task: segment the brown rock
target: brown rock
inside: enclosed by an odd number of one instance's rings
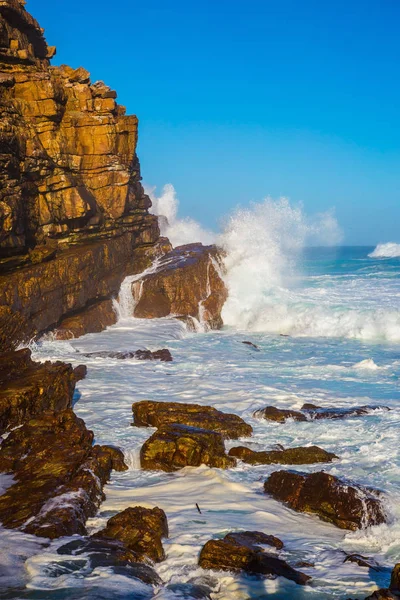
[[[35,416],[47,410],[61,411],[71,407],[75,384],[79,376],[83,374],[82,370],[74,371],[70,365],[60,362],[50,363],[52,362],[39,363],[32,361],[30,350],[25,349],[14,352],[0,354],[0,434],[11,428],[18,426]]]
[[[242,446],[230,448],[229,455],[240,459],[249,464],[257,465],[260,464],[287,464],[291,465],[298,464],[310,464],[324,462],[332,462],[332,460],[339,458],[334,454],[326,451],[316,446],[291,448],[289,449],[266,451],[256,452]]]
[[[282,423],[288,419],[292,419],[298,421],[306,421],[307,417],[301,412],[288,409],[279,409],[273,406],[269,406],[265,408],[258,410],[254,412],[254,417],[258,418],[262,418]]]
[[[282,576],[295,582],[301,585],[305,585],[311,578],[289,566],[286,562],[275,555],[264,551],[256,544],[260,543],[259,537],[263,535],[261,532],[246,532],[242,535],[229,534],[223,540],[211,540],[207,542],[200,552],[199,561],[199,565],[205,569],[222,570],[226,571],[239,572],[244,571],[250,573],[269,575]]]
[[[391,410],[385,406],[364,406],[352,408],[324,408],[308,403],[302,405],[302,409],[310,420],[329,419],[342,419],[352,417],[362,416],[370,413],[375,410]]]
[[[264,484],[264,491],[269,494],[275,499],[286,503],[292,509],[302,512],[315,513],[323,520],[330,522],[340,528],[354,530],[373,525],[384,523],[386,519],[383,507],[377,496],[379,492],[374,495],[371,490],[358,486],[349,485],[336,477],[323,472],[319,472],[310,474],[292,471],[278,471],[271,474]]]
[[[143,350],[130,351],[118,352],[112,352],[104,351],[89,353],[85,354],[86,357],[111,358],[122,360],[126,359],[149,360],[158,360],[162,362],[171,362],[173,359],[171,354],[168,349],[162,349],[157,351]]]
[[[254,547],[256,545],[266,545],[274,547],[279,550],[283,548],[284,544],[280,539],[272,535],[266,534],[262,532],[254,531],[246,531],[242,532],[235,532],[227,534],[224,539],[229,542],[250,547]]]
[[[9,334],[13,328],[17,342],[29,340],[31,336],[59,326],[59,336],[80,335],[115,322],[115,317],[110,309],[112,297],[117,295],[124,276],[139,272],[145,256],[163,254],[166,244],[157,246],[159,230],[157,217],[148,213],[152,203],[142,188],[139,162],[136,154],[138,122],[136,116],[125,116],[125,109],[115,103],[116,94],[101,82],[91,85],[89,73],[83,68],[73,69],[67,66],[50,67],[49,60],[55,53],[55,47],[47,46],[42,30],[19,0],[0,0],[1,33],[0,50],[0,251],[0,351],[10,350]],[[10,315],[2,316],[5,309],[20,316],[23,326],[17,329],[10,326]]]
[[[44,537],[54,538],[77,533],[82,534],[86,532],[85,523],[88,516],[94,516],[100,503],[104,498],[102,488],[109,478],[112,469],[123,470],[127,469],[121,452],[115,448],[104,446],[92,446],[93,433],[86,429],[83,421],[75,416],[71,409],[57,413],[49,411],[37,418],[31,420],[18,429],[13,430],[0,446],[0,471],[13,473],[16,482],[0,498],[0,521],[7,528],[21,528],[25,532]]]
[[[173,424],[161,426],[142,446],[140,454],[141,465],[143,469],[152,470],[160,470],[172,472],[187,466],[199,466],[203,464],[218,468],[228,468],[235,465],[236,459],[226,456],[222,435],[216,432],[184,425]]]
[[[123,543],[127,549],[134,552],[141,558],[147,557],[156,562],[159,562],[165,559],[165,555],[162,544],[162,538],[168,537],[168,528],[167,519],[164,511],[158,508],[148,509],[139,506],[135,507],[130,507],[108,520],[106,528],[95,534],[94,538],[118,540]]]
[[[345,560],[344,558],[344,563],[349,562],[357,564],[358,566],[366,568],[377,571],[379,570],[379,565],[373,559],[363,556],[359,554],[347,554]]]
[[[219,250],[214,246],[203,246],[199,243],[177,247],[162,258],[155,272],[147,275],[133,285],[133,292],[137,297],[138,301],[134,310],[134,316],[141,318],[156,318],[169,316],[192,317],[204,323],[211,329],[216,329],[222,327],[221,311],[227,296],[227,290],[218,272]]]
[[[135,426],[145,426],[158,427],[169,424],[179,424],[191,426],[218,432],[226,439],[236,439],[243,436],[250,436],[253,428],[236,415],[222,412],[212,407],[195,404],[172,402],[143,401],[137,402],[132,405]]]

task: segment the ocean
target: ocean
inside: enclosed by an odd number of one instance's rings
[[[159,599],[196,598],[194,584],[206,584],[212,588],[212,600],[312,598],[316,600],[364,598],[377,586],[387,587],[394,564],[400,560],[400,460],[399,456],[400,394],[400,247],[392,244],[375,247],[308,247],[295,243],[292,252],[277,251],[269,240],[268,256],[254,236],[239,249],[231,237],[226,241],[229,297],[223,313],[225,325],[221,331],[190,331],[175,319],[139,320],[127,316],[132,302],[127,285],[117,302],[120,321],[105,331],[69,341],[45,340],[33,345],[33,357],[88,365],[88,377],[77,385],[75,411],[95,433],[95,443],[118,445],[124,452],[130,470],[113,474],[97,517],[89,521],[90,532],[100,529],[110,516],[130,506],[160,507],[167,513],[170,535],[164,542],[167,559],[155,567],[166,586],[159,591],[102,567],[88,574],[82,557],[62,557],[55,550],[67,540],[47,542],[15,531],[0,530],[0,543],[8,557],[0,578],[0,598],[60,599]],[[226,448],[243,444],[255,450],[271,449],[277,444],[290,447],[316,444],[340,457],[330,464],[293,467],[306,472],[324,470],[346,480],[382,489],[389,523],[354,532],[343,531],[313,516],[295,512],[263,494],[263,482],[280,465],[252,466],[239,462],[237,467],[225,471],[206,467],[187,468],[175,473],[140,471],[139,450],[153,429],[132,427],[132,403],[143,399],[200,403],[238,414],[255,429],[252,438],[226,442]],[[281,538],[285,545],[280,555],[294,567],[300,560],[315,565],[299,569],[313,577],[311,585],[303,588],[283,578],[273,579],[204,571],[197,566],[199,551],[206,541],[238,530],[258,530]],[[306,401],[323,407],[388,406],[391,411],[377,410],[361,417],[341,420],[276,423],[254,418],[253,412],[268,405],[298,410]],[[170,363],[83,357],[82,353],[103,350],[132,350],[168,348],[175,359]],[[344,561],[347,553],[358,553],[375,560],[382,567],[375,571]],[[281,226],[279,239],[293,239],[290,227],[284,235]],[[4,488],[12,482],[3,475],[0,484]],[[258,349],[245,344],[250,340]]]

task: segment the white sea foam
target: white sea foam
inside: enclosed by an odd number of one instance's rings
[[[393,258],[400,257],[400,244],[390,242],[388,243],[382,243],[377,245],[373,252],[368,255],[369,257],[374,258]]]
[[[374,370],[378,370],[382,367],[380,367],[375,363],[373,359],[369,358],[359,362],[354,365],[354,368],[359,369]]]
[[[212,232],[203,228],[198,222],[193,219],[188,217],[182,218],[178,218],[179,201],[177,197],[175,189],[172,184],[166,184],[163,188],[161,195],[157,196],[154,188],[146,190],[153,203],[152,212],[159,216],[159,222],[161,235],[168,237],[174,247],[195,242],[200,242],[206,245],[214,243],[216,235]]]

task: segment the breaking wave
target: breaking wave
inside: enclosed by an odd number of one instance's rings
[[[378,244],[372,253],[371,252],[368,256],[372,258],[393,258],[400,257],[400,244],[390,242],[386,243]]]
[[[163,188],[161,195],[158,197],[155,193],[155,188],[145,190],[150,197],[153,205],[151,212],[159,217],[160,232],[162,236],[168,237],[173,247],[188,244],[194,242],[200,242],[206,245],[215,243],[215,234],[205,229],[196,221],[188,217],[182,218],[178,218],[178,213],[179,203],[174,186],[171,184],[166,184]]]

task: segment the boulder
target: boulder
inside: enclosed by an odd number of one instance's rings
[[[199,560],[199,565],[205,569],[220,570],[236,572],[244,572],[255,574],[282,576],[301,585],[305,585],[312,578],[305,574],[295,570],[284,561],[274,554],[264,551],[258,544],[263,544],[267,543],[261,532],[245,532],[242,534],[228,534],[223,540],[209,540],[203,547],[200,553]]]
[[[343,419],[361,416],[368,414],[376,410],[382,410],[389,411],[390,408],[383,406],[364,406],[352,408],[324,408],[308,403],[302,406],[301,411],[297,411],[289,409],[281,409],[271,406],[255,411],[253,416],[257,418],[262,418],[282,423],[289,419],[297,421],[309,421],[323,419]]]
[[[157,427],[169,424],[179,424],[191,426],[218,432],[226,439],[236,439],[240,437],[246,437],[252,435],[252,427],[235,414],[224,413],[212,407],[193,404],[174,402],[141,401],[133,404],[132,406],[134,421],[133,425],[140,427],[144,426]]]
[[[18,351],[10,351],[0,355],[0,435],[7,430],[20,425],[35,416],[47,410],[60,411],[71,407],[76,381],[84,377],[86,367],[78,367],[74,370],[71,365],[60,362],[34,362],[31,358],[31,353],[29,349],[23,349]]]
[[[168,528],[167,519],[164,511],[158,508],[149,509],[138,506],[128,508],[108,520],[106,528],[100,531],[92,537],[103,540],[117,540],[123,543],[128,550],[134,552],[140,559],[149,558],[156,562],[160,562],[165,559],[165,555],[161,539],[168,536]]]
[[[236,464],[235,459],[226,455],[223,439],[220,433],[199,428],[176,424],[162,426],[145,442],[141,449],[140,456],[142,469],[153,470],[160,470],[172,472],[187,466],[199,466],[203,464],[218,468],[229,468]]]
[[[168,349],[161,349],[156,351],[143,350],[116,352],[101,351],[84,354],[84,356],[91,358],[110,358],[122,360],[126,359],[149,360],[158,360],[162,362],[169,362],[173,360],[171,353]]]
[[[324,472],[306,473],[291,471],[276,471],[270,475],[264,484],[264,491],[275,499],[285,503],[291,508],[297,511],[317,514],[323,520],[331,523],[340,528],[354,530],[386,522],[386,515],[377,490],[373,491],[364,487],[350,485],[334,476]]]
[[[139,318],[157,318],[169,316],[186,317],[193,317],[211,329],[219,329],[222,325],[221,311],[227,297],[227,290],[220,275],[221,271],[219,251],[215,246],[204,246],[200,243],[177,247],[167,254],[159,261],[155,270],[132,284],[132,289],[136,302],[133,315]]]
[[[299,447],[287,449],[266,451],[254,451],[242,446],[230,448],[229,455],[240,459],[249,464],[255,465],[264,464],[284,464],[295,465],[332,462],[332,460],[339,458],[334,454],[326,451],[316,446],[304,447]]]
[[[351,554],[346,553],[346,557],[343,562],[345,563],[348,562],[354,563],[361,567],[366,568],[377,571],[381,570],[378,563],[373,559],[355,553]]]
[[[324,408],[308,403],[303,405],[301,410],[305,413],[310,420],[327,419],[343,419],[353,417],[363,416],[377,410],[389,411],[391,408],[384,406],[364,406],[352,408]]]
[[[302,413],[298,411],[287,409],[279,409],[275,407],[271,406],[267,406],[266,408],[255,411],[253,415],[255,417],[278,422],[283,423],[288,419],[292,419],[298,421],[306,421],[307,417]]]
[[[0,521],[5,527],[20,528],[25,532],[44,537],[53,538],[78,533],[82,535],[86,533],[85,523],[87,518],[95,515],[98,507],[104,498],[102,488],[108,480],[112,469],[121,471],[127,469],[121,451],[109,446],[93,446],[93,433],[86,429],[84,422],[69,409],[60,412],[48,411],[29,421],[19,428],[12,431],[0,446],[0,472],[13,473],[15,482],[0,498]]]

